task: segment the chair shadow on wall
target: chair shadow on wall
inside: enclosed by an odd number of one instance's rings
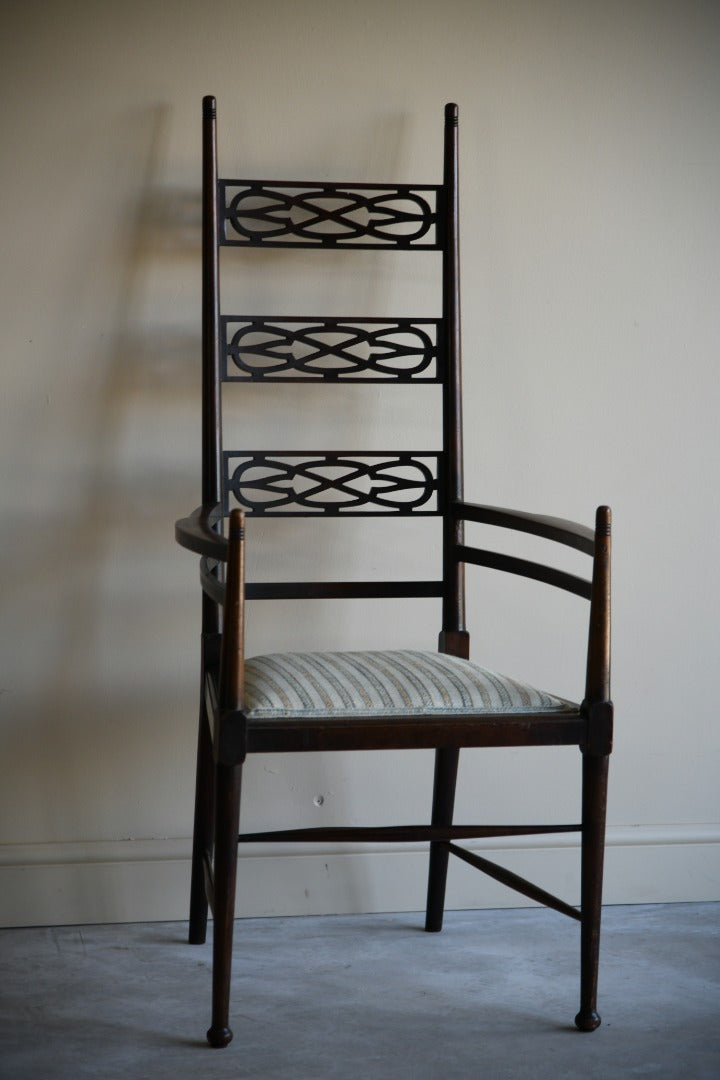
[[[133,148],[141,177],[123,229],[116,292],[107,313],[105,339],[99,342],[95,369],[88,377],[88,405],[93,411],[85,460],[73,476],[74,464],[57,473],[86,492],[83,505],[34,523],[24,557],[36,568],[28,602],[36,604],[50,659],[39,673],[28,712],[6,738],[7,761],[22,763],[16,805],[31,799],[47,831],[32,841],[82,845],[77,861],[84,862],[87,843],[155,839],[136,835],[145,826],[190,844],[196,718],[191,704],[197,677],[192,615],[197,603],[184,555],[173,542],[173,522],[193,498],[199,484],[198,445],[186,446],[181,437],[195,421],[200,384],[200,183],[170,185],[158,179],[173,172],[166,155],[172,108],[160,105],[126,117],[121,136]],[[103,875],[74,874],[72,865],[63,879],[65,909],[96,913],[104,922],[122,918],[127,909],[123,889],[107,884],[104,896],[97,893]],[[372,136],[380,146],[366,144],[360,160],[390,159],[402,144],[402,117],[379,123]],[[307,763],[307,787],[317,793],[327,791],[322,758]],[[382,285],[370,263],[365,297],[370,307]],[[317,614],[317,636],[332,635],[335,619]],[[345,299],[338,290],[319,303],[342,308]],[[266,282],[273,281],[278,255],[266,259]],[[346,431],[362,425],[362,415],[346,415]],[[323,161],[323,147],[312,147],[307,156]],[[347,878],[348,892],[354,891],[352,873]],[[343,280],[329,268],[328,279]]]
[[[170,109],[162,106],[133,112],[117,121],[117,141],[135,159],[139,176],[135,195],[119,227],[120,243],[109,255],[117,269],[115,292],[102,315],[103,330],[84,385],[76,388],[92,415],[85,418],[81,460],[51,462],[54,476],[73,493],[82,489],[83,500],[69,499],[67,510],[35,513],[24,555],[33,568],[33,582],[15,581],[37,608],[40,646],[48,660],[39,667],[28,709],[5,743],[6,760],[21,763],[16,806],[28,801],[45,834],[32,840],[82,846],[77,861],[85,861],[88,842],[130,838],[136,830],[137,807],[149,799],[151,773],[158,770],[158,761],[148,762],[147,733],[166,736],[176,707],[176,685],[161,695],[149,673],[144,647],[152,638],[161,645],[159,609],[167,613],[173,598],[162,578],[162,559],[171,545],[166,536],[173,513],[190,487],[142,430],[164,395],[169,413],[194,393],[192,366],[196,334],[185,333],[181,326],[145,326],[141,322],[149,272],[169,262],[191,266],[199,239],[199,194],[191,190],[167,190],[164,215],[173,214],[177,224],[169,237],[157,205],[156,180],[162,165]],[[104,913],[109,921],[122,914],[122,899],[110,888],[105,896],[90,895],[86,877],[70,864],[63,876],[64,910]],[[133,451],[133,435],[151,450],[142,466]],[[69,267],[68,288],[76,289],[88,271]],[[104,223],[98,219],[89,226],[100,232]],[[106,879],[93,875],[93,889]],[[132,807],[126,823],[122,809]]]

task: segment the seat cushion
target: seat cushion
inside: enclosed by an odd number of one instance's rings
[[[245,713],[251,719],[330,717],[334,714],[344,715],[417,716],[443,713],[468,714],[525,713],[575,711],[578,707],[562,699],[454,656],[431,652],[407,651],[339,652],[270,654],[249,659],[245,665]]]

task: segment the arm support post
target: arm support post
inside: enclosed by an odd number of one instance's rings
[[[592,754],[605,755],[610,753],[612,746],[613,707],[610,695],[611,641],[611,512],[609,507],[602,506],[596,511],[595,548],[592,583],[585,696],[583,705],[587,715],[588,731],[587,744],[581,749]]]
[[[245,596],[245,516],[240,510],[233,510],[229,517],[229,550],[225,601],[223,615],[218,712],[219,716],[219,732],[216,751],[219,761],[224,760],[226,747],[231,743],[234,749],[238,746],[238,732],[226,730],[240,723],[244,699],[244,618]],[[237,748],[233,751],[234,764],[238,759]]]

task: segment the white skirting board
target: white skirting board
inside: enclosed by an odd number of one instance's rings
[[[0,846],[0,926],[57,925],[178,920],[187,919],[190,867],[188,839]],[[248,845],[239,851],[237,915],[247,917],[421,910],[424,906],[427,868],[426,845],[390,845],[381,850],[367,845],[350,852],[346,847]],[[720,825],[610,827],[607,837],[604,903],[613,904],[720,901]],[[465,845],[576,905],[579,900],[579,846],[575,836],[510,838],[472,842]],[[527,906],[531,902],[454,858],[450,861],[447,908],[461,909]]]

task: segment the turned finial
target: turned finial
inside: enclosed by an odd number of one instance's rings
[[[459,112],[457,103],[450,102],[445,105],[445,119],[446,123],[454,126],[458,126],[458,114]]]

